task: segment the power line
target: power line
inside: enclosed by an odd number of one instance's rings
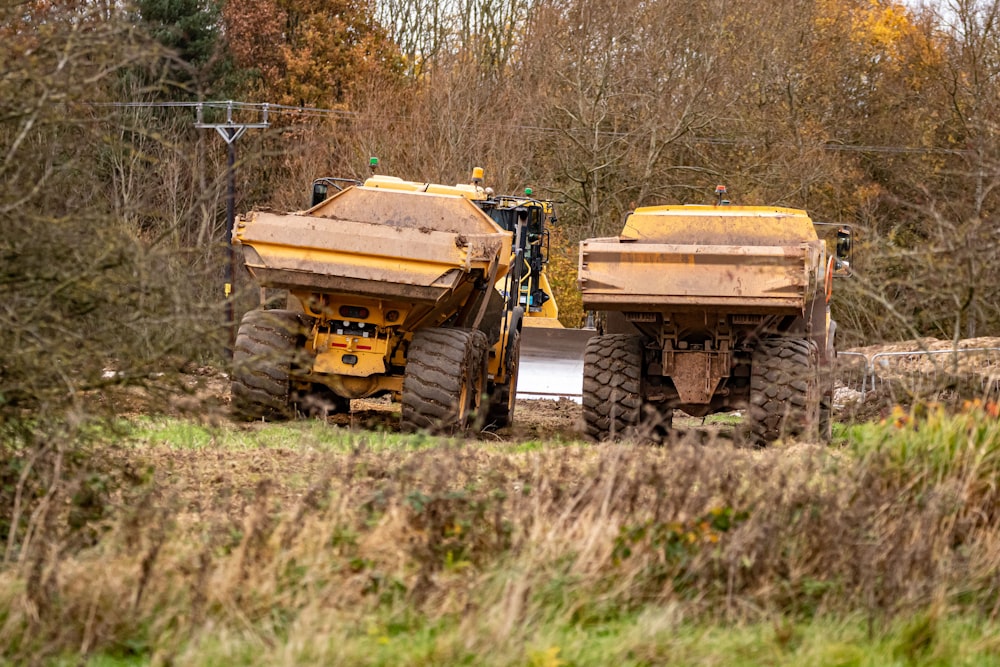
[[[276,114],[288,114],[318,116],[357,116],[358,112],[348,110],[286,105],[271,103],[241,102],[230,100],[224,101],[178,102],[134,102],[86,103],[87,105],[97,107],[124,108],[184,108],[229,110],[259,113],[266,111]]]
[[[228,101],[179,102],[134,102],[86,103],[90,106],[116,108],[189,108],[197,111],[210,110],[219,110],[267,115],[293,115],[300,118],[319,118],[326,117],[349,118],[360,118],[362,114],[351,110],[251,102]],[[880,145],[868,145],[827,142],[806,147],[820,149],[825,151],[915,155],[976,155],[975,151],[968,149]],[[686,135],[688,143],[712,145],[758,147],[765,143],[749,139],[735,139]],[[548,134],[568,133],[576,130],[557,127],[508,123],[482,123],[486,127],[496,129],[507,129]],[[596,134],[607,137],[624,139],[630,136],[631,132],[598,130]],[[789,142],[766,143],[767,147],[788,148],[802,148],[800,144]],[[405,121],[411,118],[403,115],[383,116],[387,120]]]

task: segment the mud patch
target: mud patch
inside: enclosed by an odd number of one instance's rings
[[[515,409],[513,425],[494,433],[496,439],[508,439],[516,441],[535,440],[580,440],[583,432],[582,405],[566,398],[555,400],[518,400]]]
[[[568,399],[553,400],[518,400],[515,410],[514,425],[501,429],[495,429],[488,424],[481,433],[469,433],[467,437],[489,442],[521,442],[535,440],[578,440],[582,431],[582,406]],[[353,429],[392,432],[400,432],[400,405],[385,399],[354,399],[350,413],[332,415],[326,418],[328,423]]]

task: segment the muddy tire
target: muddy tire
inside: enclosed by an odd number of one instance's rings
[[[516,388],[518,376],[520,349],[520,331],[515,329],[510,333],[506,360],[508,381],[503,384],[491,384],[488,412],[485,424],[498,429],[508,426],[513,423],[516,400]]]
[[[487,346],[485,333],[477,330],[453,328],[432,328],[416,332],[410,344],[404,378],[401,427],[406,432],[426,431],[433,433],[460,433],[466,430],[478,415],[485,393],[484,358]]]
[[[765,338],[759,342],[753,354],[751,374],[750,402],[747,414],[749,436],[752,444],[762,447],[783,437],[797,437],[809,440],[815,438],[819,416],[820,393],[818,371],[818,355],[816,345],[812,340],[801,338]]]
[[[248,421],[261,419],[270,420],[280,420],[290,418],[294,413],[290,400],[290,379],[293,360],[296,354],[303,327],[299,314],[284,310],[254,310],[246,313],[242,320],[236,339],[233,358],[232,393],[232,412],[236,418]]]
[[[642,337],[623,334],[610,334],[592,337],[587,345],[584,358],[583,411],[586,433],[590,438],[599,441],[633,436],[640,422],[642,403]]]

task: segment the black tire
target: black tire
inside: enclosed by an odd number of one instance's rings
[[[590,438],[598,441],[630,437],[634,435],[641,418],[642,396],[642,367],[643,355],[642,340],[640,336],[621,334],[611,334],[592,337],[588,342],[584,359],[583,410],[586,433]]]
[[[478,413],[485,394],[484,357],[487,347],[485,334],[477,330],[454,328],[431,328],[416,332],[410,344],[404,377],[401,427],[406,432],[427,431],[433,433],[452,433],[465,431]]]
[[[516,390],[519,368],[520,342],[520,331],[514,328],[508,337],[506,362],[507,370],[507,382],[503,384],[492,384],[490,388],[489,404],[486,425],[499,429],[508,426],[513,423],[516,401]]]
[[[278,420],[290,418],[294,413],[290,400],[290,380],[292,364],[303,332],[303,324],[299,314],[283,310],[253,310],[244,314],[236,339],[233,360],[233,372],[231,385],[232,411],[236,418],[249,421],[261,419]]]
[[[747,415],[749,435],[754,446],[764,446],[783,437],[796,437],[808,440],[816,437],[820,397],[817,348],[814,341],[803,338],[766,338],[760,340],[753,354],[751,373],[750,402]]]

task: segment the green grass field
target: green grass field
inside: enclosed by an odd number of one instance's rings
[[[782,442],[766,450],[743,449],[719,438],[668,445],[466,441],[353,430],[307,421],[281,425],[201,425],[193,421],[149,417],[88,429],[79,446],[90,464],[74,483],[33,505],[33,514],[5,524],[19,526],[0,574],[0,659],[11,664],[358,665],[1000,665],[1000,524],[998,520],[1000,425],[993,406],[971,405],[956,415],[933,408],[892,414],[884,423],[839,427],[834,447]]]

